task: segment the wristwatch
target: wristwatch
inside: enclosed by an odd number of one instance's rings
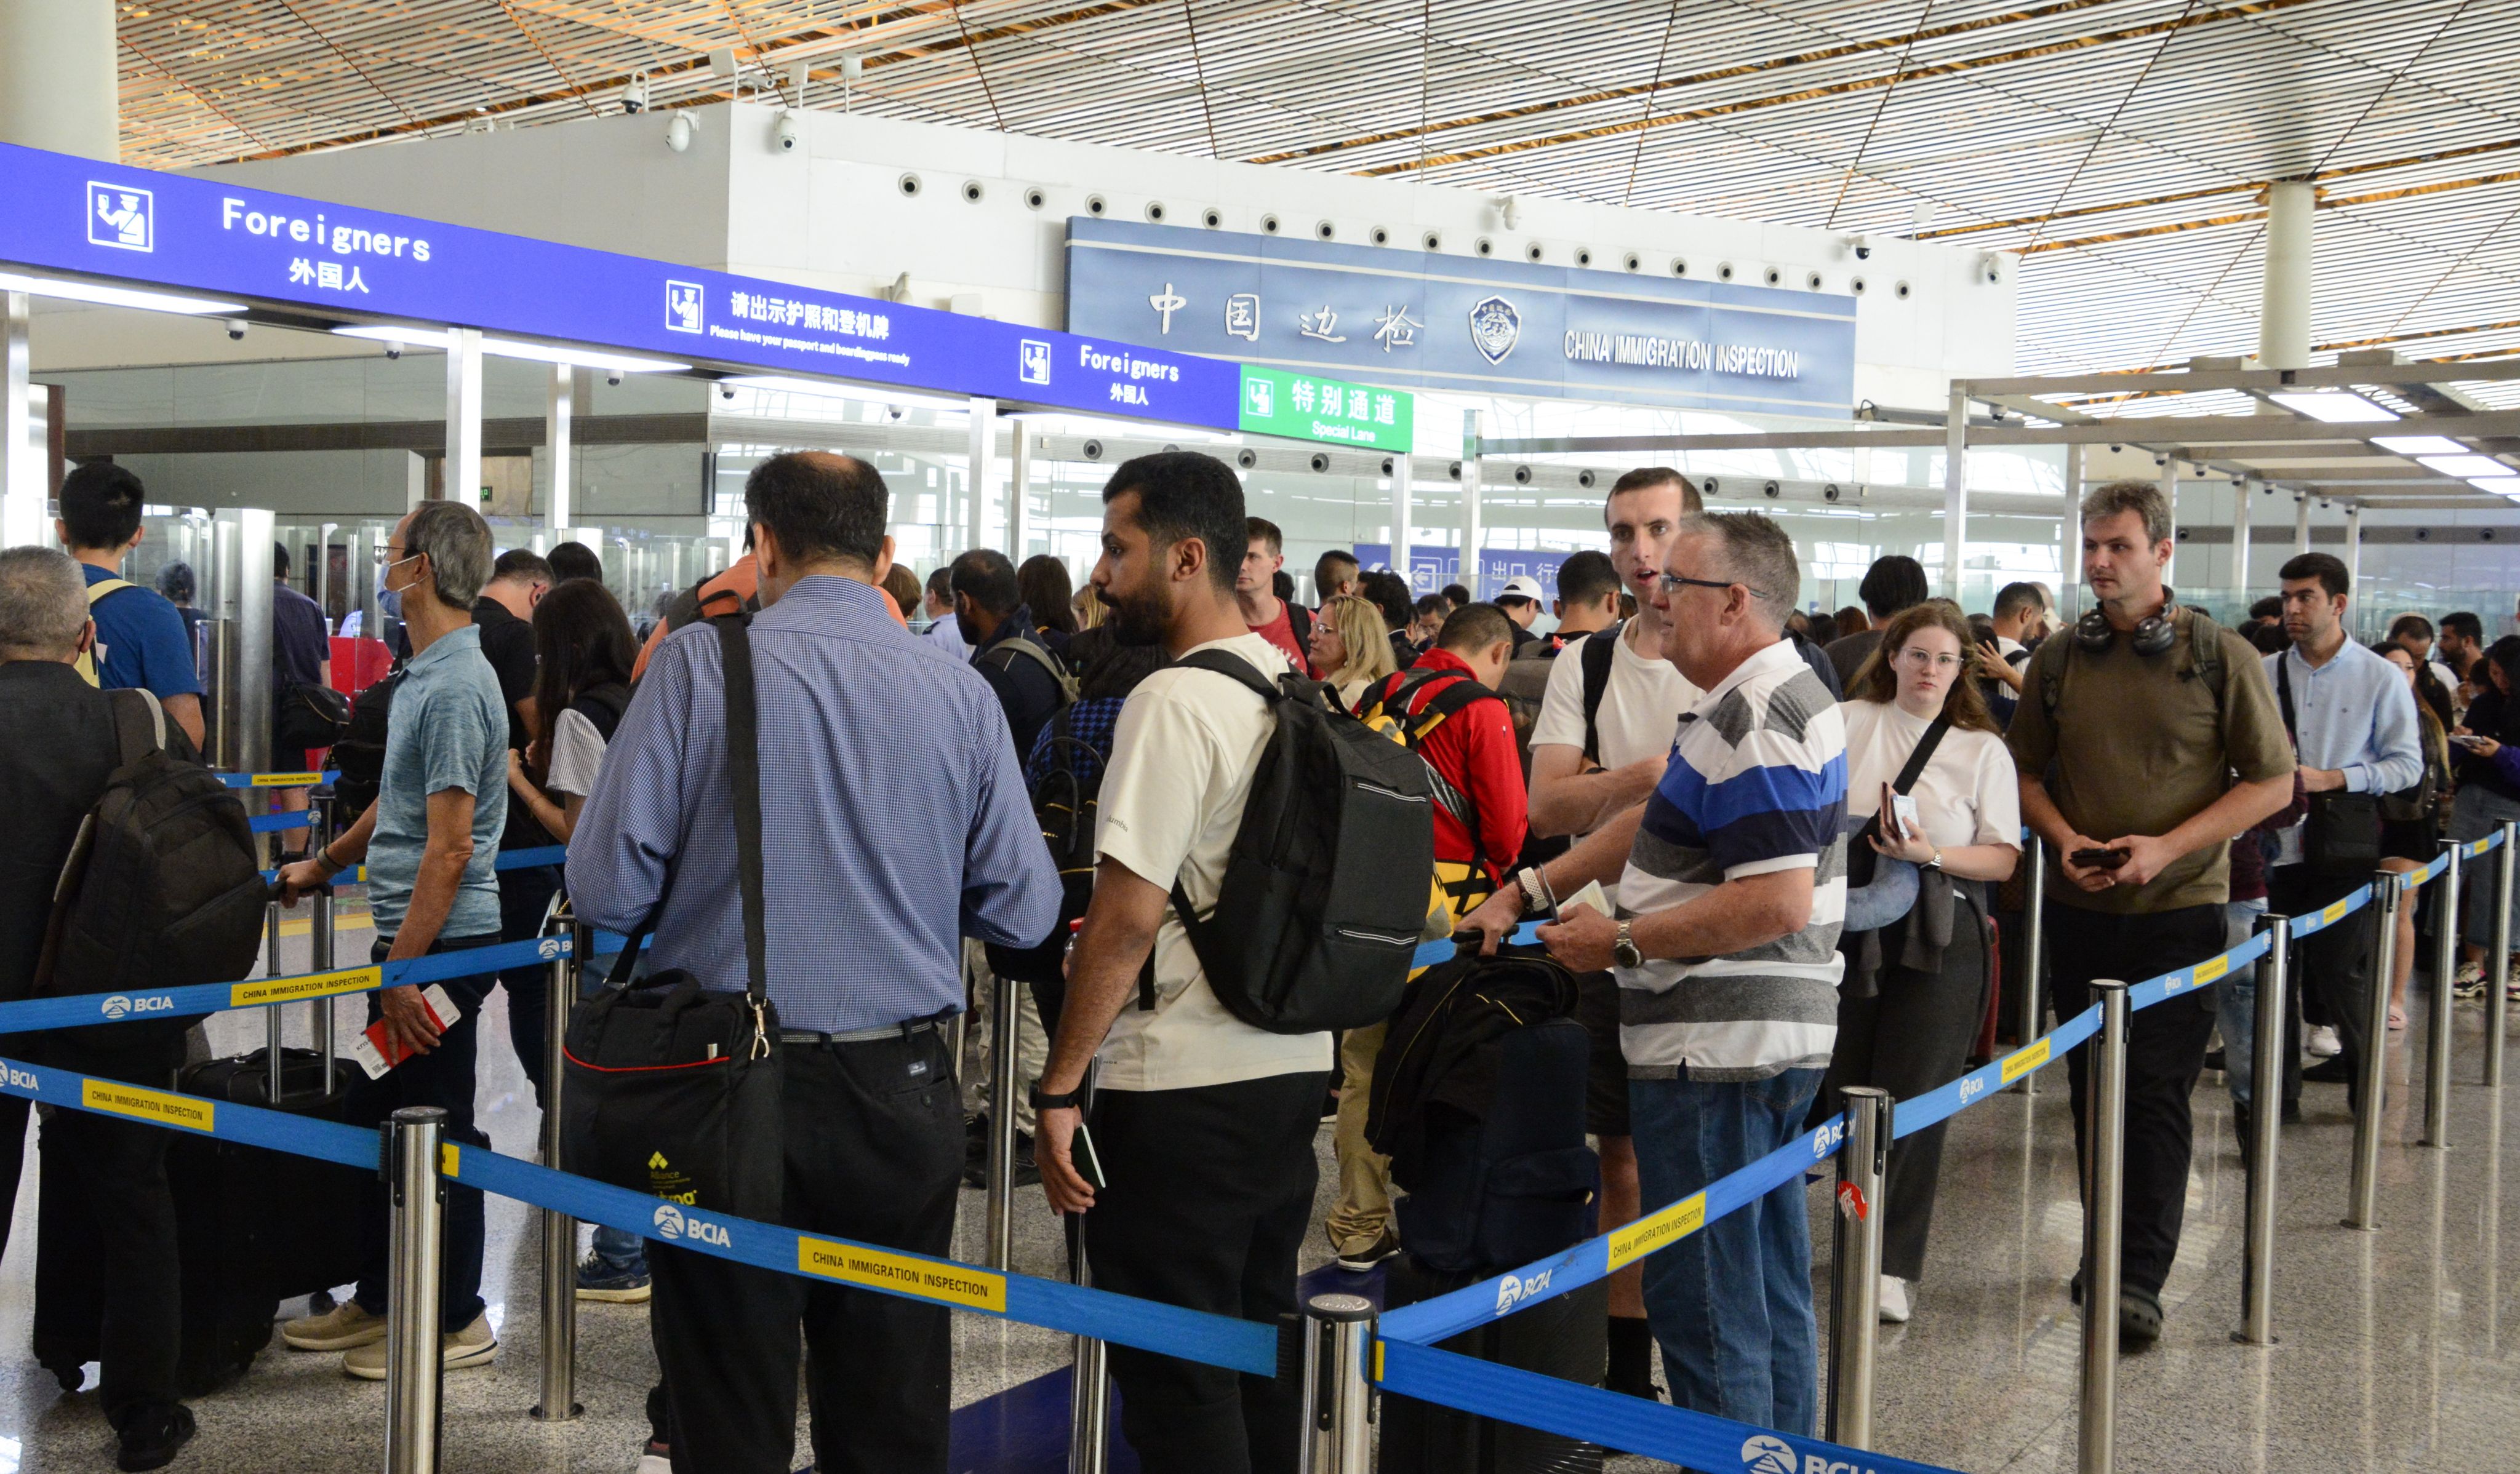
[[[1924,863],[1923,868],[1938,871],[1943,870],[1943,854],[1938,847],[1933,847],[1931,856],[1928,861]]]
[[[1632,920],[1621,920],[1617,924],[1612,951],[1614,960],[1618,965],[1631,969],[1641,967],[1644,960],[1643,955],[1632,939]]]
[[[1037,1080],[1029,1089],[1029,1101],[1035,1112],[1078,1108],[1081,1102],[1082,1089],[1055,1094],[1045,1093]]]

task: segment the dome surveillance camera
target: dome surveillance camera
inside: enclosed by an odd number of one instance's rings
[[[696,115],[687,111],[677,111],[669,122],[666,139],[669,149],[677,153],[687,152],[697,129]]]
[[[1104,447],[1101,440],[1088,438],[1080,448],[1082,454],[1088,461],[1099,461],[1102,456]]]
[[[383,345],[385,356],[390,360],[399,360],[404,351],[404,346],[400,341],[387,340]]]
[[[894,421],[900,421],[907,413],[907,407],[899,404],[887,404],[885,407],[888,418]]]
[[[1327,454],[1315,453],[1309,459],[1309,469],[1315,472],[1326,472],[1329,468],[1329,459]]]
[[[633,114],[646,111],[648,104],[648,72],[644,69],[635,71],[629,84],[624,88],[620,101],[620,105],[624,113]]]
[[[618,386],[622,381],[622,375],[617,368],[607,372],[606,381],[608,386]]]
[[[735,387],[732,383],[720,382],[719,391],[722,398],[730,401],[735,397],[736,391]]]
[[[1590,469],[1586,469],[1578,471],[1576,479],[1579,487],[1589,489],[1596,485],[1598,477],[1596,471]]]
[[[795,109],[782,110],[778,116],[774,132],[774,142],[780,152],[793,152],[801,143],[801,115]]]
[[[240,341],[246,336],[248,325],[243,319],[229,319],[225,325],[227,336],[233,341]]]
[[[1246,470],[1256,468],[1257,460],[1256,452],[1248,448],[1238,451],[1235,459],[1238,467]]]
[[[1767,498],[1773,499],[1778,497],[1780,493],[1779,483],[1774,480],[1764,482],[1763,493]]]

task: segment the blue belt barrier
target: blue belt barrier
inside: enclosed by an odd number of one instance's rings
[[[566,861],[567,849],[563,844],[503,851],[494,860],[494,869],[500,871],[561,866]],[[334,884],[364,884],[367,879],[366,869],[362,864],[337,875]],[[282,816],[297,820],[297,824],[272,824],[271,828],[293,827],[306,822],[303,816]],[[267,882],[277,882],[278,871],[263,871],[262,875]],[[264,827],[261,817],[251,821],[259,832]]]
[[[1757,1426],[1385,1337],[1374,1345],[1374,1379],[1383,1391],[1699,1470],[1737,1470],[1750,1474],[1954,1474],[1943,1467]]]
[[[218,775],[223,784],[233,788],[287,788],[316,786],[335,778],[337,774],[329,770],[321,773],[306,771],[254,774],[241,773],[223,773]]]
[[[440,1169],[461,1184],[683,1248],[791,1274],[975,1312],[1263,1376],[1277,1373],[1280,1331],[1274,1326],[1027,1275],[1000,1272],[694,1209],[461,1143],[445,1142]],[[372,1170],[381,1163],[381,1132],[0,1058],[0,1090],[28,1098]]]
[[[309,827],[313,821],[308,810],[249,817],[249,827],[252,832],[259,833]]]

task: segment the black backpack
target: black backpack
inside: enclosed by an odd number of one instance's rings
[[[1060,988],[1064,981],[1063,962],[1072,922],[1083,916],[1091,898],[1097,862],[1096,835],[1100,789],[1107,767],[1108,751],[1072,734],[1076,707],[1072,702],[1052,718],[1047,732],[1052,764],[1032,790],[1033,810],[1062,885],[1058,920],[1042,942],[1026,949],[987,943],[985,950],[991,971],[997,976],[1043,987]],[[1080,774],[1079,757],[1094,757],[1091,777]]]
[[[1270,1033],[1298,1034],[1362,1027],[1385,1018],[1397,1007],[1427,910],[1424,886],[1392,884],[1394,877],[1432,874],[1432,801],[1425,765],[1415,753],[1329,706],[1321,685],[1289,671],[1273,686],[1249,661],[1223,650],[1202,650],[1177,663],[1232,679],[1266,699],[1277,721],[1260,756],[1213,911],[1199,916],[1176,876],[1170,897],[1213,993],[1236,1018]]]
[[[268,894],[246,811],[236,794],[208,770],[168,750],[165,719],[155,698],[142,692],[115,691],[111,693],[120,759],[94,810],[82,824],[63,870],[31,991],[38,997],[151,990],[231,980],[245,975],[258,957]],[[69,1031],[84,1046],[124,1050],[161,1043],[189,1018],[90,1026]]]
[[[375,802],[380,790],[389,725],[390,707],[405,669],[398,661],[387,674],[359,692],[351,703],[348,721],[331,751],[330,763],[338,772],[334,783],[338,824],[344,830]]]

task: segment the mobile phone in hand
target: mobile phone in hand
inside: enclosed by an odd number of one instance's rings
[[[2079,868],[2090,869],[2114,870],[2122,866],[2130,857],[2131,852],[2123,848],[2087,848],[2072,852],[2070,859]]]
[[[1099,1191],[1104,1189],[1107,1185],[1089,1129],[1081,1117],[1071,1141],[1071,1161],[1080,1177],[1090,1185]]]

